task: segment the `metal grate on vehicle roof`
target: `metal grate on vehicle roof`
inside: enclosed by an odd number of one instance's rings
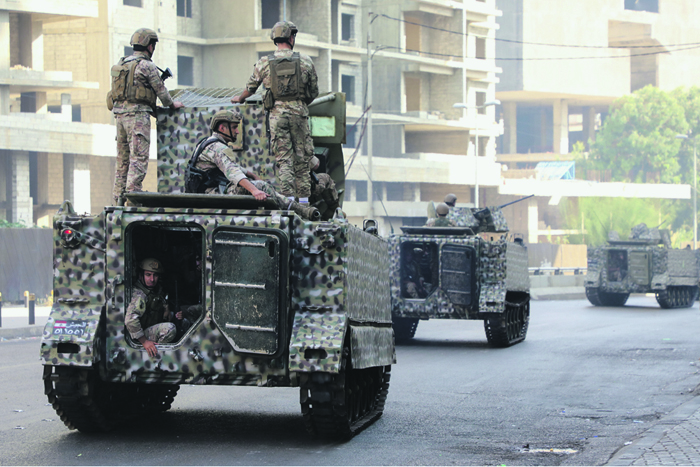
[[[176,89],[171,92],[171,97],[175,100],[182,102],[185,107],[196,107],[222,105],[231,105],[231,98],[242,93],[245,88],[187,88],[185,89]],[[247,99],[252,101],[261,99],[261,95],[257,94]]]

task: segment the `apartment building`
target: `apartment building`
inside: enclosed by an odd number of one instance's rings
[[[23,146],[30,183],[8,186],[6,199],[23,199],[26,214],[17,218],[17,209],[4,212],[7,219],[39,220],[65,197],[94,213],[109,203],[114,162],[113,121],[103,102],[109,86],[109,67],[122,56],[130,53],[129,38],[137,27],[155,28],[161,38],[153,61],[172,69],[176,78],[167,87],[238,87],[244,84],[258,58],[275,50],[269,38],[269,28],[284,17],[295,22],[300,29],[296,49],[313,57],[322,91],[345,91],[348,103],[348,132],[347,157],[357,153],[347,178],[345,211],[359,223],[368,214],[380,219],[380,226],[422,223],[426,215],[426,201],[440,201],[447,192],[457,193],[460,203],[473,203],[477,175],[483,201],[499,185],[500,165],[495,162],[495,139],[502,131],[495,121],[495,108],[482,105],[493,99],[500,69],[495,66],[495,34],[499,13],[493,0],[405,0],[393,2],[362,0],[164,0],[157,2],[130,0],[31,1],[25,3],[63,11],[41,27],[43,54],[35,49],[35,63],[41,54],[44,68],[63,75],[69,86],[38,90],[38,104],[31,123],[51,121],[42,131],[61,139],[84,140],[81,146],[41,153],[38,147]],[[7,120],[1,125],[26,129],[23,109],[30,109],[28,89],[12,88]],[[367,35],[371,35],[373,144],[370,151],[361,130],[367,102]],[[23,1],[0,1],[0,9],[8,8],[9,37],[24,36],[26,19],[13,9]],[[148,190],[155,190],[155,171],[150,171],[144,185]],[[19,58],[6,58],[5,70],[24,63]],[[80,184],[54,174],[74,173]],[[62,118],[73,130],[55,126],[55,121]],[[465,109],[452,108],[455,103],[467,104]],[[82,189],[80,196],[75,193],[74,185]],[[477,132],[479,157],[475,154]],[[46,140],[37,134],[32,140]]]
[[[539,162],[564,162],[576,141],[588,144],[606,116],[609,105],[617,98],[650,84],[669,91],[679,86],[697,85],[700,78],[700,23],[690,20],[700,14],[700,3],[694,0],[563,0],[554,2],[547,0],[497,0],[497,7],[503,12],[496,35],[496,63],[504,70],[496,87],[496,96],[502,103],[503,136],[499,138],[497,160],[508,167],[501,194],[538,194],[538,198],[530,201],[529,233],[532,241],[551,231],[559,223],[557,201],[563,196],[630,196],[668,198],[687,198],[687,188],[649,184],[615,188],[611,185],[590,184],[588,188],[539,179],[534,169]]]

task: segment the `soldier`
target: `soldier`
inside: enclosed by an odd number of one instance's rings
[[[439,203],[436,208],[437,218],[431,218],[427,220],[426,226],[431,227],[456,227],[456,222],[452,219],[448,219],[447,216],[450,211],[449,206],[445,203]]]
[[[159,282],[164,270],[161,262],[153,258],[146,258],[139,264],[140,274],[132,293],[132,299],[127,309],[125,323],[127,329],[133,339],[139,341],[147,352],[152,358],[158,354],[155,343],[168,343],[174,340],[177,332],[175,324],[170,322],[170,312],[164,297],[162,286]]]
[[[262,180],[250,170],[241,168],[237,163],[238,159],[228,144],[236,141],[238,132],[238,126],[241,120],[238,114],[230,110],[223,110],[216,113],[211,119],[210,126],[213,135],[197,145],[186,170],[186,191],[192,193],[202,192],[212,194],[253,195],[259,202],[270,197],[276,204],[279,209],[285,210],[290,208],[300,215],[311,220],[317,220],[320,216],[318,210],[308,205],[304,206],[276,192],[269,184]]]
[[[402,269],[404,280],[405,293],[408,298],[425,298],[427,295],[426,291],[424,287],[425,281],[421,273],[421,267],[420,262],[415,256],[421,257],[424,251],[420,248],[414,248],[412,249],[408,249],[405,254],[405,262]]]
[[[126,193],[142,191],[142,183],[147,171],[150,145],[150,114],[156,111],[156,98],[160,99],[163,105],[175,109],[183,107],[181,102],[172,100],[158,72],[158,68],[151,60],[158,41],[157,34],[152,29],[140,28],[133,34],[130,42],[134,50],[134,54],[123,58],[111,69],[112,87],[107,98],[108,108],[115,114],[117,133],[117,162],[113,192],[114,205],[123,206]]]
[[[287,20],[275,24],[271,31],[271,37],[278,49],[273,54],[263,57],[257,62],[242,94],[233,97],[231,103],[244,103],[246,99],[255,93],[261,83],[265,86],[264,106],[269,112],[269,125],[271,148],[277,162],[280,192],[290,198],[296,197],[300,203],[308,203],[308,199],[311,194],[311,183],[308,167],[314,148],[308,121],[308,106],[318,95],[317,75],[312,60],[306,55],[293,52],[298,27]]]
[[[338,206],[339,208],[338,193],[335,186],[335,183],[329,174],[325,173],[318,173],[314,172],[319,168],[320,161],[316,156],[312,156],[309,166],[311,178],[312,191],[311,194],[311,201],[314,205],[319,206],[324,205],[318,209],[324,213],[330,213],[329,218]]]
[[[446,195],[444,199],[444,203],[450,208],[454,208],[456,203],[457,198],[455,194],[449,193],[451,194]]]

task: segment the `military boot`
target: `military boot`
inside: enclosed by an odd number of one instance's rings
[[[319,221],[321,217],[320,212],[315,207],[306,205],[302,205],[294,201],[290,203],[289,209],[290,207],[294,212],[302,217],[312,221]]]

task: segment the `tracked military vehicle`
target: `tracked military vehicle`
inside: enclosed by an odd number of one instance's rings
[[[309,432],[325,436],[348,438],[381,416],[388,391],[391,366],[395,359],[390,307],[388,243],[383,239],[348,223],[340,208],[323,221],[311,221],[249,196],[184,194],[183,173],[195,143],[209,132],[207,125],[213,113],[224,108],[238,107],[242,117],[240,163],[274,183],[274,158],[268,154],[264,112],[259,98],[231,107],[230,98],[241,91],[192,89],[173,96],[187,107],[176,111],[162,110],[158,115],[158,193],[134,193],[127,198],[139,207],[107,207],[97,215],[80,215],[66,201],[54,218],[54,304],[42,338],[43,378],[48,399],[67,426],[84,432],[107,431],[117,424],[169,409],[181,384],[275,387],[300,387],[302,416]],[[145,257],[159,258],[166,271],[160,282],[166,285],[170,310],[201,309],[190,328],[180,329],[174,343],[157,345],[158,355],[152,358],[125,328],[125,313],[135,289],[138,262]],[[316,150],[342,193],[344,187],[342,145],[345,133],[345,95],[338,93],[319,98],[309,111]]]
[[[644,223],[633,227],[628,240],[621,240],[616,232],[612,231],[607,245],[595,248],[588,248],[588,269],[584,284],[587,298],[594,306],[623,306],[627,301],[631,293],[655,293],[656,299],[662,308],[682,308],[692,306],[698,295],[698,285],[700,277],[696,252],[689,249],[672,249],[668,230],[650,229]]]
[[[482,209],[453,207],[447,217],[455,221],[457,227],[401,227],[403,234],[390,237],[392,319],[397,340],[413,339],[420,320],[439,319],[483,320],[488,343],[504,348],[524,340],[528,329],[530,300],[527,249],[520,238],[509,242],[507,224],[500,206]],[[429,205],[429,214],[435,209]]]

